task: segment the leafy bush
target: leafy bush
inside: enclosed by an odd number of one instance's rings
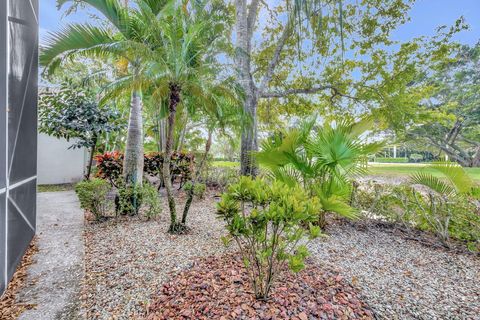
[[[255,294],[257,299],[267,299],[269,294],[273,280],[284,266],[288,265],[292,271],[297,272],[304,268],[304,260],[309,255],[305,244],[298,245],[307,235],[310,240],[320,235],[320,228],[311,224],[316,221],[318,212],[321,208],[319,200],[306,194],[301,187],[291,187],[281,182],[268,183],[260,179],[253,180],[247,177],[242,177],[238,183],[231,186],[223,196],[217,207],[217,214],[226,221],[230,237],[224,240],[228,241],[233,238],[239,247],[244,264],[248,271]],[[310,225],[308,232],[304,229],[304,225]]]
[[[478,188],[465,172],[463,168],[456,164],[448,163],[434,163],[428,167],[443,174],[445,178],[439,178],[425,172],[420,171],[411,176],[411,183],[423,186],[418,190],[405,185],[397,186],[375,185],[359,189],[353,197],[355,206],[363,210],[375,218],[380,218],[390,222],[396,222],[408,226],[435,233],[443,244],[448,246],[450,238],[465,242],[471,251],[480,251],[480,204],[478,200]]]
[[[414,203],[414,191],[411,187],[403,185],[396,186],[388,185],[375,184],[373,185],[369,185],[356,191],[353,206],[362,210],[366,216],[373,218],[381,218],[389,222],[395,223],[399,223],[407,227],[412,227],[415,223],[416,215],[418,214],[417,207]]]
[[[122,174],[123,168],[123,160],[124,156],[122,153],[115,151],[96,156],[95,159],[97,163],[97,177],[108,180],[114,185],[117,185],[118,181]],[[172,155],[171,170],[173,179],[180,177],[181,181],[186,181],[191,178],[193,167],[195,163],[195,159],[194,154],[182,152],[174,152]],[[155,152],[144,155],[144,173],[154,176],[160,177],[163,163],[163,154]]]
[[[148,220],[158,215],[161,211],[161,204],[159,195],[157,190],[154,186],[147,182],[141,185],[125,185],[125,183],[121,182],[118,188],[118,199],[117,212],[123,215],[137,215],[142,207],[145,209],[144,213]]]
[[[161,213],[162,209],[160,198],[157,189],[152,185],[148,183],[144,183],[142,187],[142,201],[145,208],[145,215],[148,220],[155,217]]]
[[[75,190],[77,195],[79,199],[81,208],[89,211],[95,216],[96,220],[100,220],[107,212],[109,203],[107,200],[107,195],[111,188],[111,187],[107,181],[100,179],[93,179],[80,182],[75,186]]]
[[[199,199],[204,199],[204,197],[206,190],[206,185],[202,183],[195,183],[193,194]],[[192,187],[192,182],[190,181],[186,183],[185,183],[184,187],[183,187],[185,191],[189,191]]]
[[[170,169],[172,177],[174,179],[178,177],[183,181],[189,180],[193,171],[195,163],[195,157],[193,153],[177,152],[173,152],[171,159],[171,165]],[[154,152],[145,155],[144,166],[144,172],[152,176],[159,176],[162,169],[164,156],[162,153]]]
[[[239,178],[239,169],[231,167],[219,167],[211,166],[205,170],[203,177],[203,181],[210,187],[217,188],[223,191],[228,186],[237,182]]]
[[[326,123],[322,126],[316,126],[316,118],[313,118],[284,133],[274,135],[269,139],[263,141],[261,151],[255,154],[257,161],[261,164],[269,177],[283,182],[291,186],[301,185],[312,196],[316,196],[320,201],[323,209],[318,212],[317,224],[323,228],[326,224],[326,214],[333,213],[352,219],[357,217],[357,212],[348,203],[353,178],[366,173],[367,156],[381,149],[382,143],[368,143],[360,136],[373,125],[372,118],[366,118],[356,123],[346,120],[335,123]]]
[[[408,163],[408,158],[392,158],[380,157],[376,157],[374,160],[379,163]]]
[[[424,160],[424,156],[422,154],[414,153],[410,155],[409,158],[412,162],[420,162]]]
[[[95,156],[97,171],[96,176],[100,178],[108,180],[112,185],[116,185],[116,181],[119,179],[122,174],[123,168],[123,159],[124,157],[122,153],[116,151],[114,152],[108,152],[104,154]]]
[[[117,186],[118,190],[118,201],[116,211],[122,215],[137,215],[142,205],[143,197],[143,186],[138,184],[126,184],[122,181],[119,181]]]

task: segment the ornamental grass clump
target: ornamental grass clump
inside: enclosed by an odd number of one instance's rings
[[[231,186],[217,205],[217,214],[226,221],[229,236],[223,239],[228,243],[232,239],[237,243],[244,264],[248,272],[256,298],[263,300],[268,299],[272,284],[284,266],[288,266],[291,271],[298,272],[304,268],[304,261],[308,254],[306,245],[307,241],[318,237],[321,232],[320,227],[312,225],[318,219],[318,213],[321,208],[319,200],[315,197],[310,197],[299,187],[291,187],[278,181],[272,183],[259,179],[252,180],[248,177],[242,177],[238,183]]]

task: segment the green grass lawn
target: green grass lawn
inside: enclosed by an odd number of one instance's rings
[[[421,170],[430,173],[435,176],[441,177],[443,175],[432,169],[428,168],[426,164],[379,164],[375,163],[369,165],[369,171],[372,175],[383,176],[406,177],[417,171]],[[475,180],[480,181],[480,168],[465,168],[468,174]]]
[[[400,163],[385,164],[375,163],[369,165],[369,171],[371,175],[379,176],[402,177],[407,177],[416,171],[423,170],[436,176],[441,177],[442,175],[433,169],[427,168],[427,164],[418,164],[408,163],[404,164]],[[239,162],[221,161],[214,161],[213,165],[217,167],[239,167]],[[480,182],[480,168],[465,168],[468,174],[475,180]]]
[[[74,188],[74,184],[55,184],[53,185],[39,185],[37,186],[37,190],[39,193],[44,192],[53,192],[66,191],[73,190]]]

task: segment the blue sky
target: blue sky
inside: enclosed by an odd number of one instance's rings
[[[480,37],[480,0],[417,0],[417,1],[410,13],[411,21],[402,27],[394,33],[394,39],[406,41],[421,35],[433,35],[437,27],[441,25],[452,25],[460,16],[464,16],[466,21],[470,26],[470,30],[464,31],[456,36],[455,40],[465,44],[473,44],[479,41]],[[82,11],[67,17],[62,17],[62,12],[59,12],[56,7],[56,0],[40,0],[40,34],[42,39],[50,31],[58,30],[63,25],[70,22],[81,22],[89,20],[88,11]]]

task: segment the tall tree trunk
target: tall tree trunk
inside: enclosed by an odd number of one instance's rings
[[[124,160],[123,173],[126,184],[142,184],[144,160],[143,135],[142,102],[141,93],[133,90],[131,98],[131,104],[129,120],[125,155]]]
[[[186,201],[182,217],[182,224],[186,224],[186,221],[187,217],[192,201],[193,201],[195,184],[196,184],[199,178],[203,168],[205,164],[211,147],[212,141],[212,130],[211,128],[208,132],[208,136],[205,147],[205,152],[200,163],[193,179],[192,178],[191,188],[188,192],[187,197],[187,201]]]
[[[95,153],[97,141],[97,138],[96,135],[93,139],[93,144],[90,151],[89,160],[89,164],[88,162],[86,177],[85,175],[86,180],[90,180],[91,173],[93,162],[93,158]]]
[[[181,224],[177,223],[176,206],[171,178],[170,166],[171,160],[174,135],[175,118],[177,106],[180,101],[180,91],[181,89],[179,85],[172,83],[174,84],[170,84],[169,110],[167,128],[167,133],[165,151],[163,165],[163,179],[167,195],[171,221],[169,229],[169,232],[174,233],[182,232],[184,229]]]
[[[257,119],[256,115],[257,107],[257,97],[256,88],[251,73],[251,38],[253,25],[248,23],[252,18],[247,11],[247,0],[235,0],[236,12],[236,49],[235,60],[237,68],[239,82],[245,94],[244,111],[246,115],[250,118],[247,124],[243,125],[241,140],[241,175],[256,175],[257,170],[253,155],[253,151],[257,151],[258,146],[257,141]]]

